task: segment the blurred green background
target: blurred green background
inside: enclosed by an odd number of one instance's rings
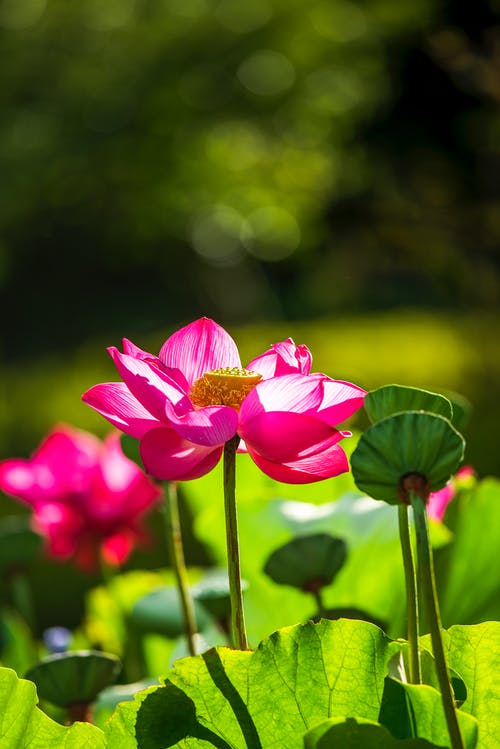
[[[201,315],[211,316],[231,330],[247,362],[274,341],[290,336],[313,350],[314,368],[370,388],[393,381],[464,394],[474,406],[467,436],[467,459],[481,474],[499,474],[500,372],[500,0],[401,2],[381,0],[0,0],[0,276],[3,329],[0,407],[0,457],[27,456],[55,422],[66,422],[104,434],[110,425],[79,401],[81,393],[95,383],[117,378],[105,348],[125,336],[155,353],[172,330]],[[59,578],[70,592],[74,585],[73,569],[60,567]],[[5,498],[0,512],[9,513],[18,505]],[[192,545],[191,560],[204,561],[204,555]]]

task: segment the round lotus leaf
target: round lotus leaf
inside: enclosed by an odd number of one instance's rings
[[[28,565],[38,558],[40,553],[43,542],[42,536],[34,531],[30,526],[30,521],[28,517],[22,516],[4,517],[0,523],[0,569],[6,569],[14,567]]]
[[[406,411],[424,411],[440,415],[448,419],[452,418],[453,410],[452,405],[448,399],[442,395],[422,389],[406,386],[390,384],[368,392],[364,401],[364,407],[372,423],[375,423],[393,414]]]
[[[220,620],[230,615],[231,607],[230,602],[229,581],[227,571],[223,569],[214,569],[208,571],[203,578],[193,585],[191,590],[193,598],[201,603],[206,610],[214,617]],[[248,584],[245,580],[241,580],[241,586],[243,591],[248,588]]]
[[[408,474],[419,474],[427,480],[430,491],[435,491],[444,487],[452,474],[456,472],[463,458],[465,443],[463,438],[455,429],[448,420],[439,415],[422,412],[409,411],[404,413],[397,413],[374,424],[365,431],[351,457],[352,474],[357,487],[363,492],[376,499],[396,504],[401,501],[398,495],[401,479]]]
[[[276,583],[295,587],[305,591],[314,592],[325,586],[330,584],[345,562],[347,554],[347,548],[345,542],[341,539],[333,537],[325,533],[318,533],[297,537],[275,550],[268,559],[264,567],[264,572]]]
[[[25,674],[25,678],[35,682],[39,697],[61,707],[65,707],[79,703],[90,703],[94,701],[101,690],[115,682],[121,667],[120,661],[116,656],[98,651],[75,651],[49,655],[34,666]]]
[[[130,614],[130,621],[141,631],[151,633],[160,634],[170,638],[177,638],[185,633],[183,613],[177,589],[172,586],[165,586],[154,590],[137,600]],[[202,631],[209,622],[209,616],[201,604],[194,600],[195,615],[198,631]]]

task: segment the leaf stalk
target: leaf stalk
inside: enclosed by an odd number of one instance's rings
[[[419,631],[418,598],[417,580],[409,529],[408,514],[408,508],[407,504],[399,503],[398,508],[399,531],[405,578],[407,618],[407,632],[409,651],[409,678],[411,684],[421,684],[421,670],[418,637]]]
[[[179,514],[177,482],[168,480],[165,484],[165,511],[167,538],[170,560],[174,573],[180,599],[188,648],[191,655],[196,655],[196,638],[197,628],[193,601],[190,591],[184,555]]]
[[[439,607],[436,590],[432,552],[430,545],[425,500],[410,489],[409,495],[414,514],[416,535],[419,578],[420,589],[425,606],[428,620],[437,675],[441,693],[442,701],[452,749],[465,749],[458,722],[452,687],[443,642]]]

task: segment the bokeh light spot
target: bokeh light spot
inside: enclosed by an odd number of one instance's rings
[[[312,8],[310,12],[311,24],[317,33],[326,38],[339,43],[346,43],[358,38],[366,32],[368,27],[366,17],[361,7],[350,2],[339,0],[335,2],[322,2]]]
[[[306,87],[311,105],[317,110],[325,113],[336,114],[347,112],[357,105],[364,95],[363,87],[359,78],[353,71],[331,67],[323,67],[313,72],[306,78]]]
[[[262,96],[273,96],[281,94],[290,88],[295,80],[295,73],[293,65],[285,55],[273,50],[259,50],[245,59],[238,68],[237,75],[241,83],[252,93]]]
[[[272,8],[268,0],[251,0],[253,2],[243,3],[239,0],[220,0],[215,11],[215,16],[221,24],[230,30],[236,33],[247,33],[255,30],[266,24],[272,18]]]
[[[262,260],[272,262],[281,260],[289,256],[296,250],[300,243],[301,233],[297,222],[292,214],[282,208],[273,205],[260,208],[254,211],[247,217],[247,221],[242,230],[242,240],[249,253]]]
[[[194,220],[191,233],[191,242],[196,252],[211,264],[219,266],[228,266],[237,264],[243,258],[243,250],[240,237],[244,229],[244,220],[240,214],[230,206],[221,204],[208,211],[198,215]]]
[[[106,0],[106,3],[101,0],[87,0],[85,10],[85,22],[88,27],[100,31],[108,31],[125,25],[132,19],[135,9],[135,0]]]
[[[39,21],[45,10],[46,6],[46,0],[1,0],[0,5],[0,25],[5,28],[14,30],[28,28],[34,25]]]
[[[167,12],[189,20],[195,20],[203,16],[208,10],[208,4],[207,0],[167,0],[165,3],[165,8]]]
[[[244,122],[226,122],[214,127],[207,137],[206,143],[207,155],[217,163],[225,163],[228,168],[234,171],[241,171],[250,168],[260,161],[265,154],[266,147],[264,138],[258,129]]]

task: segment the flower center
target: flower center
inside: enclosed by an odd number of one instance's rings
[[[199,408],[212,405],[226,405],[238,410],[246,396],[263,377],[259,374],[248,369],[229,368],[221,368],[204,373],[202,377],[196,380],[192,385],[189,392],[189,396],[193,406]]]

